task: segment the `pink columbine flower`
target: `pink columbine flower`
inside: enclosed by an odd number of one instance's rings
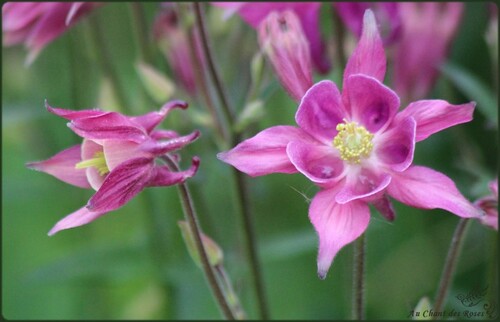
[[[426,209],[441,208],[462,217],[477,217],[482,213],[462,196],[451,179],[441,173],[426,167],[412,165],[415,143],[445,128],[471,120],[475,104],[452,105],[442,100],[424,100],[411,103],[403,110],[398,112],[400,101],[396,93],[382,83],[386,68],[386,60],[382,43],[372,11],[366,10],[362,36],[344,71],[342,93],[332,81],[325,80],[313,85],[302,98],[295,117],[298,126],[277,126],[269,128],[242,142],[232,149],[219,154],[218,158],[251,176],[258,176],[273,173],[301,173],[321,188],[310,204],[309,217],[319,236],[318,272],[319,278],[325,278],[334,257],[341,248],[358,238],[367,228],[370,218],[369,203],[376,207],[383,216],[390,220],[394,219],[394,212],[388,196],[414,207]]]
[[[245,22],[255,29],[257,29],[259,25],[270,12],[275,11],[282,12],[280,11],[290,10],[294,11],[299,18],[305,34],[308,39],[313,62],[317,70],[321,73],[327,73],[330,68],[330,64],[326,56],[325,45],[322,40],[319,22],[319,17],[321,2],[262,2],[258,3],[246,2],[212,2],[213,5],[226,9],[226,17],[237,12]]]
[[[158,112],[152,112],[136,117],[128,117],[116,112],[108,112],[96,109],[76,111],[50,107],[46,102],[48,111],[70,121],[67,126],[83,139],[83,143],[69,148],[44,161],[26,164],[30,168],[48,173],[65,182],[83,188],[92,188],[97,191],[83,207],[62,219],[49,231],[49,236],[62,230],[80,226],[88,223],[111,211],[121,207],[146,187],[169,186],[183,182],[195,174],[199,165],[199,159],[194,157],[190,168],[186,171],[171,172],[165,165],[155,165],[155,159],[179,149],[195,140],[199,135],[198,130],[186,136],[180,136],[174,131],[154,129],[173,108],[187,108],[187,103],[174,101],[164,105]]]
[[[272,11],[259,25],[258,30],[260,47],[269,59],[282,85],[292,98],[298,101],[302,98],[305,93],[312,85],[312,74],[311,59],[308,42],[305,36],[298,18],[296,14],[291,10],[287,10],[282,12]]]
[[[193,54],[190,44],[189,35],[187,31],[179,25],[179,20],[177,14],[171,4],[164,3],[156,17],[153,27],[153,32],[155,40],[159,43],[160,47],[173,71],[173,72],[184,88],[190,94],[196,94],[196,81],[194,65],[192,59],[196,59],[202,67],[206,65],[201,45],[201,40],[197,31],[192,29],[192,35],[195,48],[195,52]],[[203,73],[203,68],[199,71]]]
[[[457,32],[462,16],[464,4],[457,2],[424,2],[420,3],[414,2],[398,3],[402,24],[402,34],[395,51],[394,80],[395,89],[405,102],[423,98],[428,94],[434,85],[439,74],[439,67],[446,59],[452,41]]]
[[[486,215],[480,218],[481,223],[494,229],[498,231],[498,178],[489,183],[489,187],[491,194],[480,199],[475,202],[475,204],[484,211]]]
[[[24,43],[29,52],[26,62],[28,64],[32,63],[44,47],[62,34],[79,20],[83,16],[98,6],[102,5],[102,3],[86,2],[9,2],[3,5],[2,12],[3,44],[9,46]]]
[[[386,45],[394,42],[399,38],[401,31],[401,18],[399,12],[399,4],[394,2],[334,2],[333,5],[337,11],[343,23],[358,37],[360,37],[362,33],[362,29],[364,12],[368,9],[372,9],[380,25],[383,40]]]

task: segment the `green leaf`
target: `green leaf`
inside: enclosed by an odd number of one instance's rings
[[[446,77],[460,90],[470,99],[477,102],[477,109],[486,116],[489,121],[493,122],[498,128],[498,103],[492,91],[476,77],[468,71],[456,65],[450,63],[446,63],[440,68],[444,75]]]

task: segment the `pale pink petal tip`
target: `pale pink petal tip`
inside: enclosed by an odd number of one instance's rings
[[[78,210],[58,221],[52,229],[48,232],[48,236],[51,236],[62,230],[78,227],[89,223],[96,219],[105,214],[105,212],[94,212],[90,211],[85,207],[83,207]]]

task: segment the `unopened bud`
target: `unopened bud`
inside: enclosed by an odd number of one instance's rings
[[[301,26],[300,20],[293,11],[288,10],[281,12],[273,11],[259,24],[259,41],[261,49],[270,61],[282,85],[292,98],[299,101],[312,84],[312,77],[311,56],[308,41]]]
[[[188,249],[189,253],[198,267],[202,267],[201,261],[196,245],[193,234],[188,223],[185,221],[178,221],[178,225],[181,230],[182,235]],[[222,264],[223,258],[223,253],[219,246],[212,239],[205,235],[206,234],[201,233],[201,237],[204,248],[207,254],[208,260],[211,266],[216,266]]]
[[[144,87],[148,93],[157,103],[161,103],[166,101],[170,99],[175,89],[173,82],[166,76],[157,70],[152,66],[141,61],[139,61],[135,66]]]

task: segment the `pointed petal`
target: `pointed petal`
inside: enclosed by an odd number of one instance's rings
[[[340,204],[344,204],[355,200],[362,199],[365,201],[371,201],[379,198],[380,194],[391,182],[391,177],[389,174],[366,168],[361,168],[358,166],[348,166],[352,168],[346,170],[347,174],[343,187],[340,189],[335,197],[335,201]]]
[[[77,14],[78,12],[85,4],[84,2],[73,2],[69,11],[66,17],[65,21],[65,25],[68,26],[73,22],[73,20]]]
[[[81,145],[76,145],[60,152],[54,156],[47,160],[38,162],[33,162],[26,164],[27,167],[32,169],[50,174],[62,181],[82,188],[91,188],[86,176],[84,169],[76,169],[75,165],[82,160],[81,157]]]
[[[313,142],[309,135],[300,129],[290,126],[276,126],[264,130],[253,137],[242,142],[232,149],[218,154],[217,157],[222,161],[232,165],[241,171],[251,176],[258,176],[273,173],[296,173],[297,170],[290,161],[286,153],[286,146],[291,141],[300,141],[304,140]]]
[[[372,133],[385,129],[393,119],[397,112],[400,104],[400,100],[397,94],[374,78],[359,74],[350,76],[346,81],[345,85],[348,89],[348,94],[351,114],[353,120],[359,123]]]
[[[347,115],[342,105],[340,93],[336,85],[328,79],[315,84],[308,90],[302,99],[295,117],[297,123],[302,129],[321,142],[325,144],[330,144],[337,133],[336,125],[342,122]]]
[[[389,221],[393,221],[395,218],[395,211],[391,201],[389,199],[385,193],[381,198],[372,201],[371,204],[376,208],[379,213]]]
[[[155,140],[167,139],[171,139],[176,138],[181,136],[176,132],[171,130],[167,130],[157,129],[159,130],[155,130],[150,133],[151,138]]]
[[[310,180],[322,186],[332,185],[342,179],[344,175],[344,167],[342,159],[340,159],[335,149],[330,146],[313,144],[297,141],[291,141],[287,147],[287,154],[290,160],[295,167]]]
[[[149,158],[136,158],[125,162],[121,164],[108,174],[98,191],[92,196],[87,205],[88,210],[96,212],[108,212],[116,209],[122,206],[140,192],[150,180],[150,176],[153,165],[153,160]]]
[[[363,23],[363,29],[361,38],[351,57],[350,57],[345,69],[343,78],[344,88],[345,89],[346,80],[353,74],[364,74],[373,77],[383,83],[386,69],[386,58],[382,42],[374,15],[371,10],[366,10],[364,14]]]
[[[71,121],[80,118],[94,117],[110,113],[111,112],[106,112],[98,109],[82,110],[72,110],[64,109],[53,107],[49,105],[47,100],[45,100],[45,106],[48,111],[49,112],[56,115],[69,120]]]
[[[158,112],[150,112],[144,115],[130,118],[133,122],[135,122],[145,129],[147,133],[151,132],[157,125],[163,121],[165,117],[169,114],[170,111],[176,108],[186,109],[188,106],[187,102],[177,100],[166,103]]]
[[[317,262],[318,268],[318,276],[322,279],[324,279],[335,256],[341,248],[355,240],[364,233],[368,226],[370,218],[369,207],[364,203],[359,201],[355,201],[342,205],[335,202],[335,192],[331,190],[321,190],[312,200],[309,210],[309,218],[315,229],[319,238],[319,249]]]
[[[387,131],[376,136],[373,141],[375,148],[374,153],[377,155],[378,159],[392,170],[400,172],[405,170],[412,164],[415,146],[416,121],[411,117],[407,117],[402,119],[398,119],[394,121]]]
[[[147,135],[144,129],[138,125],[134,124],[129,118],[121,114],[114,112],[110,112],[108,113],[92,117],[73,119],[68,125],[76,134],[82,137],[93,140],[112,139],[118,139],[129,140],[140,143],[146,139]]]
[[[452,180],[443,174],[426,167],[416,166],[411,166],[406,171],[399,173],[393,173],[393,179],[387,190],[389,195],[401,202],[417,208],[430,209],[438,208],[446,210],[461,217],[470,218],[481,216],[481,211],[470,203],[458,190]]]
[[[410,116],[414,118],[417,124],[416,133],[416,142],[421,141],[435,133],[455,125],[468,122],[472,120],[472,116],[476,103],[474,102],[458,105],[454,105],[442,100],[421,100],[409,104],[408,106],[397,115],[397,118],[402,118]]]
[[[200,160],[197,156],[192,159],[192,165],[188,170],[177,172],[173,172],[169,170],[166,166],[160,166],[154,167],[152,173],[150,183],[149,181],[148,186],[170,186],[175,184],[182,183],[189,178],[193,177],[196,173],[199,167]]]
[[[54,227],[49,231],[48,235],[51,236],[62,230],[63,230],[80,226],[87,224],[105,214],[107,212],[94,212],[89,210],[85,207],[83,207],[69,215],[58,221]]]
[[[146,142],[141,145],[141,150],[150,154],[158,156],[172,151],[177,150],[194,141],[200,136],[200,131],[196,130],[190,134],[185,136],[180,137],[171,139],[166,141],[160,141],[150,140]]]

